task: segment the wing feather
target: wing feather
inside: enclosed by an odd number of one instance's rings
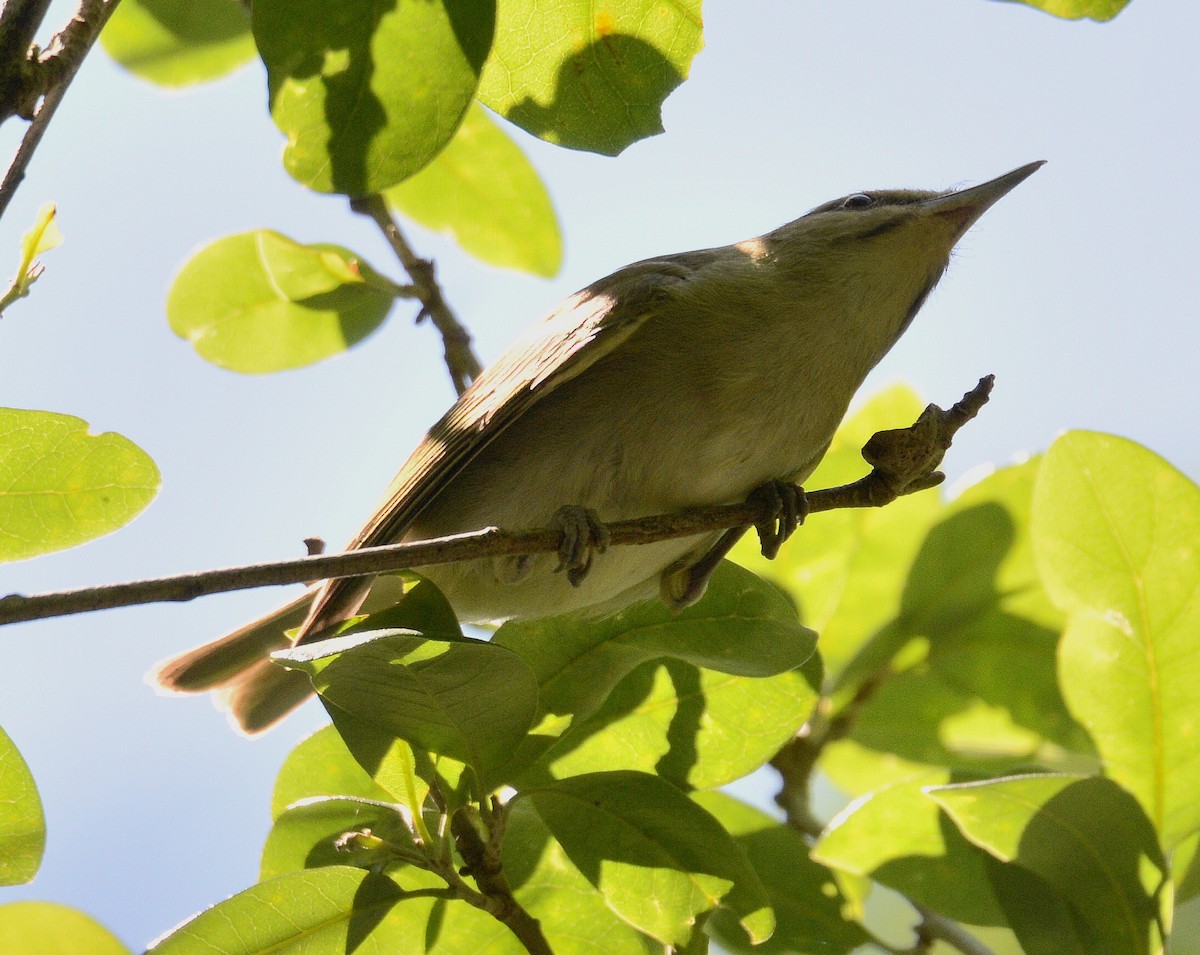
[[[654,315],[666,298],[669,286],[692,276],[700,264],[694,252],[631,264],[570,297],[483,373],[428,432],[392,481],[381,506],[350,544],[348,550],[397,542],[414,519],[470,461],[531,406],[611,353]],[[326,581],[301,632],[303,638],[317,634],[355,611],[359,595],[364,592],[362,580],[350,578]]]

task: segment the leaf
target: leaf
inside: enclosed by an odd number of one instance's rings
[[[1068,713],[1058,686],[1056,651],[1062,616],[1051,604],[1034,565],[1029,517],[1039,460],[995,472],[966,491],[944,511],[945,516],[930,529],[913,562],[895,619],[881,628],[844,671],[853,686],[889,674],[858,707],[850,737],[827,748],[821,767],[850,793],[862,793],[929,768],[945,766],[994,774],[1033,760],[1048,766],[1077,769],[1095,757],[1090,739]]]
[[[256,52],[247,10],[235,0],[123,0],[101,32],[100,41],[107,53],[122,66],[144,79],[162,86],[175,87],[208,81],[227,74],[253,58]]]
[[[1123,10],[1130,0],[1009,0],[1009,2],[1019,2],[1059,17],[1067,19],[1077,19],[1086,18],[1098,21],[1110,20]]]
[[[948,781],[949,771],[930,771],[858,798],[833,818],[812,850],[813,861],[856,875],[870,878],[952,918],[977,925],[1002,925],[1006,922],[993,896],[985,864],[986,856],[968,842],[924,791],[930,785]]]
[[[813,653],[816,635],[799,624],[794,609],[778,591],[741,568],[725,563],[717,569],[704,600],[680,612],[673,611],[656,601],[640,603],[603,619],[576,613],[534,621],[509,621],[497,631],[492,644],[509,648],[523,658],[537,675],[542,709],[551,714],[574,714],[578,719],[595,711],[622,678],[650,659],[671,658],[724,673],[760,677],[783,673],[804,663]]]
[[[311,676],[316,689],[327,703],[428,753],[444,755],[472,766],[481,781],[490,780],[492,771],[504,763],[532,725],[537,712],[537,685],[533,674],[516,653],[484,641],[427,639],[411,631],[389,630],[333,638],[274,654],[274,658]]]
[[[838,685],[847,664],[870,638],[898,614],[908,575],[926,531],[943,509],[937,493],[922,493],[904,497],[883,508],[843,509],[811,515],[773,562],[761,558],[752,535],[747,535],[731,555],[734,560],[782,588],[796,602],[802,622],[819,632],[827,684]],[[895,387],[875,396],[842,423],[820,465],[805,483],[811,489],[842,485],[862,477],[870,470],[861,457],[861,448],[876,431],[910,424],[923,409],[920,400],[909,388]]]
[[[1137,797],[1169,850],[1200,826],[1200,689],[1200,656],[1195,652],[1200,616],[1200,488],[1153,453],[1127,440],[1089,432],[1070,432],[1059,438],[1046,455],[1034,500],[1033,533],[1039,567],[1049,593],[1070,618],[1059,649],[1061,687],[1072,714],[1091,734],[1109,775]]]
[[[630,769],[653,773],[684,788],[712,788],[734,781],[765,764],[811,716],[820,681],[819,666],[763,678],[746,677],[698,668],[682,661],[662,660],[642,665],[618,684],[600,709],[588,719],[574,722],[548,749],[536,769],[557,778],[600,770]]]
[[[722,903],[735,906],[734,915],[755,943],[769,938],[775,923],[763,889],[741,849],[713,817],[669,783],[649,774],[621,771],[575,776],[523,792],[518,798],[529,801],[572,862],[603,895],[611,908],[628,923],[665,944],[682,944],[690,937],[696,917]]]
[[[153,461],[133,443],[117,433],[90,434],[83,419],[47,412],[0,408],[0,561],[21,559],[51,551],[72,547],[108,533],[131,521],[155,497],[162,479]]]
[[[198,914],[149,948],[154,955],[193,955],[216,952],[226,955],[295,955],[320,952],[357,953],[364,955],[455,955],[467,950],[480,955],[517,955],[522,949],[503,924],[462,902],[446,903],[430,893],[444,892],[445,885],[438,877],[410,868],[403,869],[403,887],[391,878],[348,867],[331,866],[291,873],[254,886]]]
[[[293,804],[316,797],[346,796],[385,802],[392,794],[373,780],[355,760],[334,728],[327,725],[298,744],[288,755],[277,777],[272,796],[271,809],[272,820],[277,819]]]
[[[398,861],[398,855],[412,861],[419,859],[420,855],[398,805],[356,798],[336,797],[318,797],[289,807],[276,819],[264,846],[259,878],[263,881],[291,872],[331,865],[352,866],[365,869]],[[350,832],[367,832],[386,843],[381,847],[365,847],[352,842],[345,849],[339,845],[342,836]]]
[[[14,885],[32,881],[40,866],[44,851],[46,835],[44,812],[34,779],[19,751],[5,732],[0,728],[0,885]],[[7,951],[1,944],[0,951]]]
[[[573,865],[561,846],[553,839],[529,801],[516,801],[509,808],[502,850],[504,872],[518,902],[538,921],[555,955],[647,955],[643,936],[617,916],[579,870]]]
[[[692,60],[702,47],[700,0],[678,0],[670,5],[653,0],[636,0],[618,5],[598,6],[588,0],[508,0],[499,6],[495,43],[480,80],[479,99],[486,105],[536,136],[566,147],[615,155],[637,140],[662,132],[661,103],[687,76]]]
[[[723,947],[735,953],[762,955],[803,952],[819,952],[823,955],[841,955],[869,942],[870,937],[859,924],[843,915],[848,904],[830,870],[809,858],[809,847],[797,831],[721,792],[696,793],[692,799],[716,817],[743,850],[765,888],[778,925],[770,939],[754,947],[727,910],[717,910],[706,925]]]
[[[456,134],[443,151],[415,175],[386,192],[387,203],[426,228],[450,235],[465,251],[487,263],[549,277],[558,273],[562,260],[562,238],[549,194],[537,173],[516,144],[490,118],[482,107],[473,103]]]
[[[167,301],[167,316],[174,333],[190,341],[203,358],[224,368],[244,373],[266,373],[304,366],[345,351],[380,327],[396,296],[367,265],[345,249],[327,245],[304,246],[271,230],[258,230],[220,238],[192,256],[174,280]]]
[[[61,244],[62,235],[55,221],[56,209],[54,203],[44,203],[39,209],[33,227],[23,235],[20,245],[21,257],[17,270],[7,290],[0,297],[0,317],[12,303],[28,295],[31,287],[43,274],[44,268],[37,259],[38,255]]]
[[[420,170],[451,140],[474,96],[480,71],[493,39],[495,0],[433,0],[382,5],[363,0],[256,0],[252,9],[254,36],[267,69],[271,114],[288,139],[283,164],[293,177],[313,190],[362,197],[389,188]]]
[[[965,837],[1000,861],[1015,864],[1039,877],[1067,902],[1075,916],[1088,952],[1152,953],[1160,951],[1158,911],[1168,884],[1166,863],[1151,824],[1135,800],[1115,783],[1105,778],[1062,775],[1032,775],[956,785],[930,787],[929,793],[948,813]],[[1013,928],[1024,929],[1019,918]]]
[[[87,915],[71,907],[49,902],[25,901],[0,905],[0,950],[7,955],[131,955],[130,950],[102,925]]]

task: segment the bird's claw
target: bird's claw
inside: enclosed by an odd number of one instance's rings
[[[599,519],[595,511],[576,505],[565,505],[555,513],[553,526],[561,533],[558,552],[559,562],[554,572],[566,571],[568,581],[575,587],[579,586],[591,568],[595,554],[606,552],[610,542],[610,536],[606,527]]]
[[[805,520],[809,512],[809,505],[804,489],[790,482],[782,481],[772,481],[756,489],[748,498],[750,502],[766,505],[770,510],[770,517],[754,525],[759,537],[762,555],[768,559],[775,559],[782,545]]]

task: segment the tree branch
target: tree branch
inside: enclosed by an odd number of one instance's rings
[[[14,594],[0,600],[0,625],[4,624],[156,602],[180,602],[215,593],[313,581],[334,577],[372,576],[411,568],[480,558],[558,552],[561,534],[552,528],[507,533],[495,527],[481,530],[432,540],[359,549],[337,554],[308,556],[302,558],[30,596]],[[911,428],[877,433],[862,451],[873,458],[873,472],[851,484],[808,493],[809,513],[852,507],[878,507],[907,494],[938,485],[944,476],[935,470],[956,429],[972,418],[987,400],[994,380],[989,375],[947,412],[930,404]],[[607,524],[611,545],[631,545],[697,535],[724,529],[766,523],[774,517],[767,502],[757,501],[738,504],[713,505]]]
[[[25,64],[24,77],[21,88],[16,95],[17,105],[23,109],[32,105],[40,95],[45,94],[0,185],[0,217],[2,217],[21,182],[55,112],[104,25],[115,9],[119,0],[80,0],[78,8],[67,26],[54,37],[46,55],[36,60],[31,59],[32,47],[21,62]],[[37,3],[21,4],[20,9],[36,9]],[[2,64],[7,68],[15,64],[10,61]]]
[[[412,282],[416,297],[422,302],[422,308],[417,317],[418,323],[428,316],[441,335],[444,345],[444,359],[456,392],[461,395],[483,368],[471,347],[471,336],[446,303],[435,276],[433,262],[417,256],[407,242],[381,195],[374,195],[350,200],[352,211],[373,219],[380,228]]]

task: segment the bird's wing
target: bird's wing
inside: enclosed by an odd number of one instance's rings
[[[474,458],[528,408],[611,353],[651,317],[666,300],[670,286],[695,275],[710,257],[703,251],[647,260],[625,267],[570,297],[478,378],[424,437],[390,484],[384,502],[347,548],[351,549],[397,542],[415,517]],[[326,581],[302,630],[302,639],[314,637],[353,611],[343,612],[340,605],[354,602],[362,590],[362,582],[351,577]]]

